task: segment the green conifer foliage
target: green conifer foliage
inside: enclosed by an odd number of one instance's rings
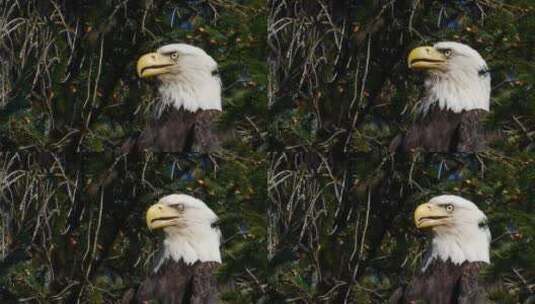
[[[415,229],[412,216],[415,207],[436,195],[447,193],[463,196],[475,202],[488,215],[493,239],[491,246],[491,265],[482,276],[489,286],[491,300],[500,303],[529,303],[533,300],[534,256],[534,181],[535,155],[533,138],[535,122],[533,45],[535,12],[532,1],[282,1],[270,1],[269,34],[271,78],[269,144],[281,153],[272,155],[268,175],[268,185],[271,201],[269,223],[268,257],[271,267],[269,303],[277,303],[291,300],[298,303],[384,303],[398,286],[408,282],[420,267],[428,236]],[[503,133],[492,142],[490,151],[475,155],[447,154],[389,154],[388,147],[393,137],[407,129],[413,118],[412,111],[422,94],[422,75],[407,68],[406,59],[409,51],[416,46],[449,40],[463,42],[478,50],[490,66],[492,78],[491,114],[485,123],[487,129]]]
[[[109,151],[120,147],[127,137],[142,129],[152,114],[151,108],[154,104],[156,87],[155,83],[141,80],[136,76],[135,65],[139,55],[169,43],[188,43],[205,49],[219,64],[223,83],[225,119],[222,124],[227,126],[231,124],[240,131],[240,144],[258,146],[262,143],[266,93],[267,71],[265,60],[266,37],[266,16],[262,1],[252,0],[239,4],[232,1],[2,1],[0,8],[2,15],[0,49],[2,72],[0,76],[0,110],[2,139],[0,143],[3,149],[32,148],[36,150],[79,152]]]

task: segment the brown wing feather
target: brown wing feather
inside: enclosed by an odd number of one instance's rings
[[[457,152],[474,153],[483,151],[486,147],[486,136],[482,122],[488,113],[487,111],[479,109],[475,110],[467,111],[461,113],[461,119],[457,133],[458,141],[456,150]]]
[[[466,262],[461,265],[456,265],[450,262],[444,262],[436,260],[422,273],[418,273],[407,286],[397,289],[390,298],[389,303],[394,304],[428,303],[439,304],[481,304],[488,303],[484,290],[479,283],[478,277],[482,267],[486,263],[476,262]]]
[[[173,107],[169,107],[160,117],[151,120],[139,136],[128,139],[120,150],[124,153],[141,152],[147,150],[157,152],[190,152],[193,136],[193,129],[195,122],[196,114],[182,109],[178,110]]]
[[[469,153],[480,152],[486,147],[484,129],[483,131],[482,120],[488,112],[484,110],[476,110],[464,111],[457,113],[447,110],[443,110],[435,106],[426,113],[416,119],[405,135],[401,136],[396,136],[392,141],[389,148],[391,152],[401,151],[402,152],[420,151],[431,152],[460,152]]]
[[[450,304],[455,303],[458,282],[461,275],[462,269],[462,265],[456,265],[450,262],[446,262],[435,260],[432,264],[428,266],[425,272],[421,272],[416,275],[407,286],[401,290],[397,290],[392,297],[390,303],[401,303],[399,304],[419,303]]]
[[[455,113],[451,111],[439,109],[437,105],[425,113],[418,117],[405,135],[402,140],[401,147],[401,152],[409,152],[418,150],[428,152],[454,152],[452,148],[452,140],[457,129],[461,116],[459,113]]]
[[[133,303],[139,304],[152,303],[189,304],[213,304],[218,303],[217,292],[217,282],[214,273],[220,264],[216,262],[198,262],[192,265],[185,264],[182,261],[176,262],[170,260],[161,266],[157,272],[153,273],[146,279],[142,283],[136,291],[132,289],[126,292],[121,302],[122,304]]]
[[[479,275],[481,271],[482,267],[484,267],[485,263],[477,262],[463,264],[462,273],[459,283],[459,294],[457,302],[459,304],[482,304],[489,303],[486,297],[486,293],[479,281]]]
[[[192,287],[192,291],[191,304],[213,304],[218,303],[217,292],[218,291],[216,277],[215,279],[214,272],[216,271],[220,264],[216,262],[206,262],[202,263],[197,263],[194,268]]]
[[[168,108],[161,116],[150,121],[140,135],[130,138],[122,145],[121,150],[123,153],[140,152],[147,150],[157,152],[196,152],[207,153],[219,149],[222,143],[222,132],[218,131],[218,120],[221,115],[221,111],[217,110],[200,110],[194,113],[182,109]]]
[[[191,296],[191,284],[195,266],[186,264],[181,261],[179,262],[169,261],[161,266],[157,272],[153,273],[146,279],[143,282],[137,290],[134,303],[154,303],[150,301],[156,301],[156,303],[168,303],[179,304],[190,303],[189,299]]]
[[[222,132],[219,129],[218,122],[222,112],[218,110],[203,110],[197,112],[194,127],[194,132],[193,145],[192,150],[196,152],[206,153],[214,151],[220,148],[222,143],[221,136]]]

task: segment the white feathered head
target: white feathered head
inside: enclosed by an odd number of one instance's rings
[[[166,235],[164,242],[164,251],[163,256],[156,269],[168,258],[172,258],[175,261],[183,260],[186,264],[192,264],[198,261],[205,262],[211,261],[221,263],[220,245],[221,233],[219,229],[213,225],[219,220],[217,216],[204,202],[191,196],[183,194],[173,194],[161,198],[158,203],[153,205],[147,210],[146,217],[147,226],[152,230],[157,229],[163,229]]]
[[[413,49],[408,56],[408,64],[410,69],[424,70],[428,73],[425,82],[425,93],[422,103],[422,111],[427,111],[431,105],[438,103],[441,109],[448,109],[454,112],[460,112],[464,110],[482,109],[488,111],[490,102],[491,82],[490,72],[485,61],[477,51],[467,45],[456,42],[439,42],[432,46],[424,46]]]
[[[433,235],[430,255],[424,268],[434,259],[438,258],[443,261],[449,260],[456,264],[460,264],[466,261],[473,262],[483,262],[490,263],[489,251],[491,238],[490,230],[487,225],[487,217],[475,204],[459,196],[451,195],[442,195],[433,198],[428,202],[417,207],[414,213],[414,220],[418,229],[430,229]]]
[[[161,84],[159,88],[162,108],[171,105],[178,109],[183,108],[189,111],[194,112],[198,110],[222,110],[221,99],[221,84],[216,61],[203,50],[190,44],[178,44],[171,44],[160,47],[156,52],[149,53],[142,56],[138,59],[137,66],[137,70],[138,76],[142,78],[149,77],[157,77]]]

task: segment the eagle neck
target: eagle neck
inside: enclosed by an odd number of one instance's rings
[[[491,237],[488,228],[462,226],[461,229],[451,228],[446,231],[434,231],[435,235],[431,243],[431,252],[422,269],[423,272],[428,267],[430,263],[437,259],[445,262],[449,260],[454,264],[458,265],[467,262],[481,262],[490,263],[490,258],[489,254]]]
[[[161,78],[162,82],[159,88],[160,100],[159,107],[156,111],[160,114],[169,106],[173,106],[178,110],[183,109],[191,112],[195,112],[199,110],[222,110],[221,89],[221,82],[219,76],[214,76],[208,73],[180,73],[170,78]]]
[[[479,75],[478,73],[469,73],[461,70],[461,71],[443,73],[433,72],[429,74],[424,83],[425,89],[424,97],[421,101],[420,110],[425,113],[436,104],[443,110],[450,110],[456,113],[478,109],[489,111],[491,84],[490,74]]]
[[[203,262],[216,262],[221,263],[222,260],[219,247],[221,235],[219,229],[208,226],[209,227],[191,227],[177,231],[175,230],[171,233],[166,233],[166,237],[163,243],[163,255],[154,270],[156,272],[169,258],[176,262],[180,262],[181,260],[187,265],[192,265],[198,261]]]

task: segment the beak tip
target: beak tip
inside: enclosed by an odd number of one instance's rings
[[[136,73],[139,78],[142,78],[143,77],[142,73],[143,69],[143,65],[142,65],[139,60],[136,65]]]
[[[165,56],[152,52],[154,53],[148,53],[143,55],[137,60],[136,67],[137,76],[140,78],[148,78],[160,75],[169,72],[169,67],[175,64],[175,62]]]

